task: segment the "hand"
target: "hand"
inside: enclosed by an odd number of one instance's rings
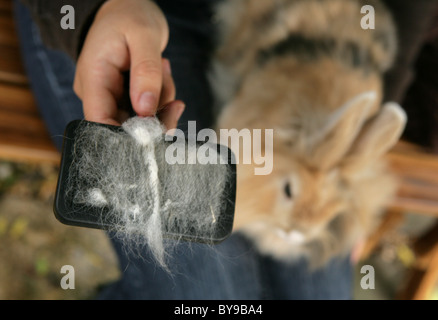
[[[168,129],[175,128],[178,120],[184,109],[184,102],[175,99],[175,89],[169,61],[160,57],[167,44],[169,35],[168,26],[164,15],[156,4],[148,0],[109,0],[103,4],[97,13],[88,33],[78,60],[74,84],[74,90],[83,103],[84,116],[86,120],[115,125],[120,125],[128,116],[127,112],[120,109],[118,105],[123,98],[123,72],[130,70],[130,90],[129,95],[134,111],[140,116],[154,116],[157,112],[161,120]]]

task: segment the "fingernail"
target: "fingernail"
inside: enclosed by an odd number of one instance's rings
[[[156,106],[156,102],[157,100],[155,95],[151,92],[145,92],[141,94],[138,105],[141,115],[150,115],[155,113]]]

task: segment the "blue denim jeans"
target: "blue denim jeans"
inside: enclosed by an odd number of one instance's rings
[[[212,247],[201,244],[180,243],[172,254],[171,261],[172,274],[168,273],[157,266],[146,252],[140,257],[125,251],[119,241],[108,234],[118,256],[121,278],[117,281],[106,286],[98,295],[97,299],[348,299],[352,298],[352,267],[348,259],[335,259],[322,269],[313,272],[309,272],[305,261],[286,263],[259,254],[248,239],[237,232],[218,245]],[[161,3],[170,25],[170,42],[164,54],[171,61],[177,92],[177,98],[185,100],[187,107],[180,122],[181,129],[189,119],[197,121],[197,130],[211,125],[213,120],[211,107],[213,102],[206,76],[211,45],[212,26],[209,22],[208,15],[200,9],[202,0],[174,0]],[[69,121],[83,118],[81,102],[71,89],[75,71],[75,63],[62,52],[47,48],[41,41],[37,27],[33,22],[26,8],[15,1],[15,9],[24,63],[42,116],[57,147],[61,148],[64,129]]]

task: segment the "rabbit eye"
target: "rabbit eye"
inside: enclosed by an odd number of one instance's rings
[[[291,186],[289,182],[287,182],[284,187],[284,191],[286,195],[289,199],[292,199],[292,191]]]

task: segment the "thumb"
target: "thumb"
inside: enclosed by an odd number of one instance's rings
[[[134,111],[140,116],[154,116],[157,110],[161,93],[163,75],[162,74],[162,63],[160,45],[154,45],[147,41],[143,39],[133,39],[130,46],[131,61],[130,80],[130,97]]]

